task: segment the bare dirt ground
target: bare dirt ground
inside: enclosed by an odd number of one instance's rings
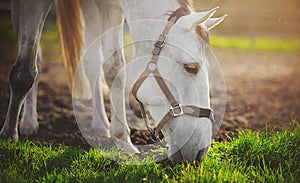
[[[217,55],[222,66],[225,77],[227,89],[227,106],[223,125],[220,132],[233,131],[236,129],[245,129],[264,130],[267,124],[271,127],[275,127],[279,129],[282,127],[289,127],[293,119],[299,117],[300,111],[300,73],[299,69],[300,63],[300,53],[263,52],[256,52],[254,51],[246,52],[235,50],[217,50],[216,55]]]
[[[290,127],[291,121],[300,115],[300,52],[277,52],[245,51],[229,49],[214,49],[216,55],[220,63],[224,73],[227,90],[227,107],[222,126],[215,140],[226,140],[228,135],[232,136],[239,130],[253,129],[256,130],[264,130],[267,124],[271,127],[275,127],[279,130],[283,127]],[[61,60],[60,53],[44,47],[43,54],[44,60],[41,74],[38,95],[38,120],[40,124],[40,128],[37,135],[30,137],[21,136],[21,140],[26,138],[43,143],[62,144],[88,148],[89,146],[81,134],[76,123],[72,107],[72,99],[68,87],[66,74],[62,64],[56,61]],[[9,91],[8,76],[16,58],[16,40],[9,35],[3,36],[1,28],[0,41],[0,127],[2,127],[5,117],[9,100]],[[137,144],[141,144],[149,142],[148,133],[145,131],[139,131],[132,129],[132,140]],[[9,12],[1,12],[1,24],[10,28]],[[109,111],[109,102],[106,98],[106,106]]]
[[[292,120],[300,115],[300,70],[300,53],[290,53],[229,50],[215,49],[215,53],[219,59],[225,78],[227,90],[227,107],[222,126],[215,140],[226,140],[226,135],[233,136],[232,132],[245,129],[264,130],[267,122],[269,127],[276,127],[279,131],[281,127],[290,127]],[[72,102],[67,83],[66,75],[64,71],[63,64],[52,61],[50,56],[43,64],[38,94],[38,118],[40,125],[40,130],[36,136],[28,137],[21,136],[21,139],[27,138],[42,143],[46,143],[70,145],[84,148],[85,149],[89,147],[79,130],[75,120],[72,108]],[[14,62],[14,56],[9,55],[2,57],[0,64],[0,123],[1,127],[4,121],[9,99],[8,80],[8,73]],[[148,132],[142,131],[132,130],[132,138],[135,143],[140,144],[147,143],[148,139]],[[106,100],[107,107],[109,101]]]

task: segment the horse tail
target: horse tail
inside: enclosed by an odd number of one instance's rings
[[[84,33],[83,26],[83,18],[81,9],[80,4],[78,0],[57,0],[56,3],[56,7],[57,21],[60,38],[61,44],[62,54],[65,68],[67,72],[70,90],[74,89],[73,90],[73,95],[77,98],[85,98],[90,96],[88,86],[87,88],[88,83],[85,78],[84,72],[82,67],[76,72],[77,67],[82,55],[84,42],[83,37]],[[73,80],[76,73],[76,84],[73,88]]]

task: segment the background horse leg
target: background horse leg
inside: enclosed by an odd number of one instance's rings
[[[10,139],[14,141],[18,139],[18,133],[17,129],[18,121],[17,122],[20,112],[20,110],[25,98],[32,87],[36,79],[38,71],[36,62],[40,38],[44,23],[46,17],[52,4],[52,0],[25,0],[18,2],[18,0],[12,0],[12,10],[14,17],[13,21],[17,21],[14,27],[17,33],[18,37],[18,45],[19,47],[17,60],[11,71],[10,76],[10,100],[6,117],[4,124],[0,133],[0,137],[3,138]],[[18,11],[20,12],[13,12]]]
[[[128,126],[126,117],[125,98],[125,80],[126,74],[123,72],[122,74],[118,74],[120,70],[124,68],[125,64],[123,49],[123,29],[124,17],[120,6],[118,0],[107,1],[103,0],[96,1],[104,31],[109,30],[108,34],[105,35],[102,39],[103,50],[104,60],[103,69],[106,81],[111,90],[111,95],[110,99],[111,103],[111,121],[110,134],[116,141],[118,148],[123,150],[128,153],[137,153],[139,152],[137,148],[133,146],[130,137],[130,130]],[[117,28],[112,28],[116,26],[120,26]],[[102,94],[99,96],[103,96]]]
[[[99,77],[98,73],[101,68],[101,63],[103,60],[102,47],[100,43],[99,44],[91,43],[95,40],[100,36],[103,32],[102,26],[98,24],[100,24],[100,20],[99,13],[94,0],[85,1],[87,0],[81,0],[80,3],[83,14],[85,27],[84,28],[85,35],[84,44],[84,49],[86,52],[84,56],[84,65],[80,65],[86,70],[86,74],[90,83],[92,94],[92,123],[91,125],[93,130],[98,136],[106,138],[110,138],[109,127],[110,129],[110,124],[105,111],[103,97],[101,97],[102,93],[101,90],[101,85],[99,85]],[[99,105],[99,110],[97,109]]]
[[[35,134],[38,132],[39,126],[37,119],[37,96],[38,86],[39,74],[41,71],[42,51],[40,47],[39,46],[37,56],[37,60],[38,74],[36,79],[30,91],[26,97],[24,102],[23,113],[20,123],[19,129],[21,134],[26,135],[30,135]]]

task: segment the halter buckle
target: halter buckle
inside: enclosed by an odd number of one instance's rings
[[[158,48],[162,48],[164,46],[167,39],[167,35],[165,34],[160,34],[158,39],[154,45],[154,46]]]
[[[177,117],[183,115],[184,114],[182,106],[179,104],[176,106],[171,106],[170,109],[171,114],[173,117]]]

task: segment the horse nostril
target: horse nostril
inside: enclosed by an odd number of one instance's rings
[[[183,162],[183,158],[181,153],[179,149],[178,151],[171,156],[170,159],[172,162],[178,164]]]
[[[210,146],[207,147],[201,150],[197,153],[196,157],[191,154],[189,154],[193,156],[183,156],[182,151],[181,153],[181,149],[176,152],[169,157],[171,162],[175,164],[187,163],[191,163],[195,161],[195,159],[197,164],[202,162],[202,161],[206,155],[210,147]]]
[[[208,151],[209,147],[206,148],[201,150],[200,150],[197,155],[196,158],[197,161],[201,162],[204,158]]]
[[[200,65],[197,63],[187,63],[189,64],[185,64],[183,65],[185,70],[189,73],[191,74],[195,74],[195,75],[199,72],[200,68]]]

